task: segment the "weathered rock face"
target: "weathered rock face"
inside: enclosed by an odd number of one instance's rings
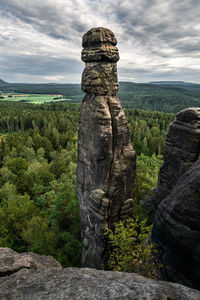
[[[87,266],[97,268],[103,268],[106,258],[107,243],[104,234],[104,228],[111,226],[120,219],[127,218],[132,213],[132,200],[131,198],[135,173],[135,164],[136,156],[129,142],[129,131],[126,119],[118,98],[116,96],[118,88],[117,69],[116,63],[119,59],[118,50],[115,46],[117,42],[113,34],[110,30],[103,28],[93,28],[83,36],[83,44],[82,59],[86,64],[82,77],[82,90],[87,93],[83,100],[81,108],[79,124],[78,156],[77,175],[77,189],[80,205],[81,230],[83,242],[83,253],[82,260],[83,266]]]
[[[154,220],[152,235],[152,240],[160,246],[162,253],[162,260],[165,267],[163,273],[165,279],[187,285],[194,288],[200,289],[200,161],[199,157],[200,149],[200,108],[189,108],[178,113],[174,122],[171,126],[166,138],[165,153],[164,157],[165,161],[163,166],[160,171],[158,185],[154,199],[154,208],[158,206]]]
[[[153,228],[152,236],[153,240],[159,244],[162,250],[162,257],[165,268],[164,269],[164,277],[168,280],[181,283],[200,290],[200,160],[198,160],[180,177],[172,191],[160,204],[157,210]]]
[[[172,190],[176,184],[181,175],[198,159],[200,151],[200,108],[187,108],[178,113],[174,121],[171,125],[166,137],[164,153],[164,163],[160,170],[158,180],[158,184],[153,197],[147,202],[146,206],[150,221],[152,221],[156,210],[161,201],[167,197]]]
[[[133,273],[113,272],[99,271],[94,269],[84,268],[86,269],[71,268],[61,269],[58,262],[56,267],[55,259],[50,263],[50,257],[41,257],[37,255],[37,260],[43,266],[38,268],[27,266],[15,272],[9,273],[11,264],[19,259],[26,260],[28,256],[35,258],[32,253],[19,254],[9,249],[0,248],[0,258],[1,266],[4,266],[3,274],[0,272],[0,300],[49,300],[73,300],[77,299],[98,300],[114,299],[119,300],[123,299],[148,300],[200,300],[200,292],[183,286],[182,285],[148,279]],[[48,261],[49,263],[42,263],[40,261]]]

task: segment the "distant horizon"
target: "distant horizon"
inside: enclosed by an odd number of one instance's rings
[[[119,82],[126,82],[140,84],[153,84],[155,82],[159,83],[160,82],[171,82],[171,83],[175,82],[179,82],[191,84],[195,84],[200,85],[200,82],[185,81],[181,80],[155,80],[143,82],[139,82],[130,80],[120,80],[119,78]],[[13,82],[6,80],[2,78],[0,78],[0,79],[9,84],[81,84],[81,82],[49,82],[16,82],[18,81]]]

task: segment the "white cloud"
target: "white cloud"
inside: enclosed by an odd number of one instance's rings
[[[64,78],[64,76],[56,75],[52,76],[43,76],[44,79],[50,81],[59,81],[59,80]]]

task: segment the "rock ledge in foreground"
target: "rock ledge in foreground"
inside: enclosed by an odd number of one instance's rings
[[[19,254],[7,248],[0,248],[0,254],[1,268],[5,260],[5,267],[7,264],[9,271],[12,260],[16,262],[18,258],[22,260],[27,258],[27,256],[35,258],[42,265],[35,269],[35,267],[23,268],[9,276],[4,276],[0,275],[0,300],[62,300],[85,299],[90,300],[107,299],[158,300],[200,300],[200,292],[181,285],[167,282],[157,281],[151,280],[133,273],[129,273],[104,271],[86,268],[79,269],[77,268],[70,268],[62,269],[58,263],[52,258],[36,255],[32,253],[23,253]],[[46,261],[50,262],[50,259],[52,263],[46,263]],[[8,257],[5,256],[7,251]]]

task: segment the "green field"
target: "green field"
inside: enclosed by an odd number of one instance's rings
[[[71,99],[63,98],[63,96],[62,95],[36,94],[9,94],[11,93],[7,94],[4,93],[0,95],[1,97],[1,99],[0,100],[5,101],[11,101],[28,103],[37,104],[41,104],[53,101],[53,102],[66,101],[71,101]],[[59,99],[56,99],[57,98]]]

